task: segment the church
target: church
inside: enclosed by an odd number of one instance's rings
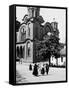
[[[19,58],[23,61],[21,62],[26,62],[30,63],[34,62],[38,62],[37,58],[36,57],[36,45],[35,47],[36,43],[36,42],[41,41],[44,39],[49,38],[47,37],[51,34],[55,34],[58,38],[59,36],[58,23],[56,22],[55,21],[50,23],[51,22],[46,22],[43,26],[43,23],[46,21],[44,21],[42,16],[40,16],[40,8],[38,7],[27,7],[27,9],[28,13],[23,17],[23,23],[20,24],[20,28],[19,26],[17,33],[16,31],[16,58]]]

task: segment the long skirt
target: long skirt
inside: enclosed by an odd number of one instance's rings
[[[41,70],[41,74],[44,75],[45,73],[45,71],[43,67]]]
[[[35,68],[33,70],[33,75],[38,76],[38,70],[39,69]]]

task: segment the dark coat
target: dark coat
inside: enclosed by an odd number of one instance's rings
[[[43,67],[41,70],[41,74],[44,75],[45,73],[45,71]]]
[[[46,71],[48,75],[49,70],[49,66],[50,65],[46,64]]]
[[[32,69],[32,65],[30,63],[29,68],[30,72]]]
[[[33,71],[33,75],[38,76],[38,67],[35,63]]]

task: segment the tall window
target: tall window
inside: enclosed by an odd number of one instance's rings
[[[26,29],[25,28],[27,27],[23,26],[20,31],[20,36],[21,34],[20,39],[22,41],[24,41],[26,38]]]
[[[32,17],[34,17],[34,9],[32,9]]]
[[[20,58],[24,57],[23,56],[23,53],[22,46],[20,46]]]
[[[30,26],[29,29],[28,35],[30,36]]]
[[[18,58],[20,56],[19,51],[20,53],[19,49],[19,45],[18,47],[17,45],[16,52]]]
[[[23,59],[25,55],[25,47],[24,45],[22,49],[23,51]]]
[[[21,28],[21,33],[24,33],[25,29],[25,27]]]
[[[27,44],[27,56],[30,57],[31,55],[31,46],[29,41]]]
[[[61,62],[63,62],[63,57],[61,57]]]
[[[28,35],[30,38],[30,28],[28,24]]]
[[[35,17],[39,16],[38,15],[37,9],[35,12]]]

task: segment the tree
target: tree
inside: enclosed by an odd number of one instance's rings
[[[36,44],[37,50],[37,54],[38,52],[40,57],[41,55],[45,60],[49,60],[49,66],[50,64],[50,60],[51,56],[53,56],[57,59],[59,56],[60,58],[60,53],[59,55],[60,49],[59,38],[54,35],[50,35],[48,38],[46,37],[47,38],[42,41],[39,41],[37,46]]]
[[[60,53],[60,49],[59,38],[54,35],[51,35],[49,39],[48,39],[46,43],[45,41],[45,44],[47,48],[46,53],[49,59],[49,63],[50,65],[50,60],[51,56],[54,56],[56,59],[56,61],[59,56],[60,58],[59,51]]]

